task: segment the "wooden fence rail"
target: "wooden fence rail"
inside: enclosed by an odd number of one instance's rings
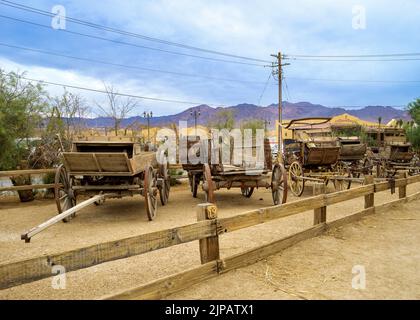
[[[218,246],[219,236],[226,233],[311,210],[316,210],[337,203],[365,196],[365,210],[339,220],[343,222],[351,221],[365,214],[375,212],[373,205],[374,192],[387,190],[394,186],[400,188],[405,188],[410,184],[420,182],[420,175],[397,179],[393,182],[386,182],[364,185],[359,187],[330,194],[321,194],[308,198],[280,205],[254,210],[235,216],[224,218],[217,218],[217,210],[213,204],[206,204],[199,206],[197,216],[199,221],[192,224],[122,239],[97,244],[82,248],[51,255],[45,255],[17,262],[0,264],[0,289],[6,288],[38,280],[52,276],[51,270],[53,265],[61,265],[65,267],[67,272],[86,268],[106,262],[121,259],[172,246],[193,241],[200,240],[201,258],[204,263],[203,269],[219,270],[223,269],[219,257]],[[323,232],[327,224],[323,221],[316,220],[316,226],[302,233],[281,240],[276,248],[283,248],[284,244],[291,243],[308,235],[316,235]],[[419,197],[420,193],[408,197],[404,197],[389,204],[394,204]],[[222,263],[234,265],[237,258],[231,257]],[[257,253],[252,253],[252,257],[265,256]],[[339,223],[331,222],[329,226],[337,225]],[[407,195],[401,191],[400,196]],[[267,248],[265,252],[271,252]]]
[[[4,171],[0,171],[0,178],[3,177],[12,177],[24,175],[41,174],[55,173],[57,169],[54,168],[50,169],[36,169],[22,170]],[[9,191],[22,191],[26,190],[47,189],[53,189],[55,186],[55,184],[35,184],[31,185],[26,185],[14,186],[0,187],[0,192]]]

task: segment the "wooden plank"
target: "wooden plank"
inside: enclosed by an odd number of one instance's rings
[[[324,206],[325,202],[324,195],[320,195],[318,196],[312,197],[284,204],[250,211],[240,215],[226,218],[218,219],[219,225],[222,232],[230,232],[263,223],[296,214]]]
[[[331,195],[321,195],[276,206],[255,210],[233,217],[218,219],[217,225],[212,225],[212,221],[205,221],[186,226],[164,230],[148,234],[99,244],[49,256],[43,256],[10,264],[0,265],[0,289],[45,278],[51,276],[51,264],[65,265],[67,271],[72,271],[106,262],[128,257],[186,242],[198,240],[215,234],[218,225],[220,234],[230,232],[258,224],[322,207],[327,204],[325,197]],[[339,193],[341,198],[344,194],[355,194],[351,192],[358,189],[367,192],[371,189],[362,187],[344,191]],[[414,195],[407,197],[407,201],[415,198]],[[334,196],[330,196],[329,201],[333,201]],[[360,195],[360,191],[356,191],[356,195]],[[169,236],[173,240],[166,240]]]
[[[330,205],[350,200],[364,196],[374,192],[374,186],[372,185],[364,185],[359,187],[351,189],[341,191],[328,194],[325,195],[326,205]]]
[[[333,221],[328,223],[323,223],[306,230],[276,241],[266,245],[260,246],[242,253],[234,255],[224,259],[212,262],[192,268],[184,272],[169,276],[132,289],[104,297],[103,299],[116,300],[122,299],[123,300],[160,299],[167,297],[169,295],[190,287],[194,285],[218,276],[218,275],[255,263],[292,246],[300,242],[320,235],[327,231],[359,220],[368,215],[380,212],[389,204],[385,204],[374,208],[365,209],[348,216]],[[411,200],[420,199],[420,192],[410,197]],[[399,199],[393,202],[400,202],[407,199]]]
[[[107,172],[89,171],[72,171],[71,174],[73,176],[128,176],[133,176],[133,173],[129,172]]]
[[[0,171],[0,177],[10,177],[22,175],[40,174],[55,173],[56,171],[57,170],[53,168],[51,169],[36,169],[20,170],[4,171]]]
[[[154,300],[161,299],[171,294],[181,290],[186,289],[193,285],[212,278],[218,275],[217,270],[217,261],[213,261],[190,269],[149,283],[138,288],[134,288],[130,290],[104,297],[101,299],[108,300]]]
[[[312,210],[340,202],[345,201],[364,196],[373,192],[374,188],[372,184],[368,186],[363,186],[330,194],[320,195],[280,205],[253,210],[237,216],[219,219],[220,228],[225,232],[230,232],[281,218]]]
[[[199,240],[199,246],[201,261],[202,264],[212,261],[220,259],[219,242],[219,238],[217,234],[214,236],[212,236]],[[217,219],[217,209],[216,205],[209,203],[199,204],[197,207],[197,221],[213,220],[214,223],[217,224],[216,217]]]
[[[374,207],[374,191],[373,189],[372,193],[365,195],[365,199],[364,208],[367,209],[373,207]],[[374,179],[372,175],[369,175],[365,176],[365,185],[374,187],[373,182],[374,184]]]
[[[327,222],[326,221],[326,216],[327,208],[328,207],[324,206],[323,207],[314,209],[314,225]],[[314,196],[321,194],[325,194],[325,184],[323,183],[317,183],[313,185],[313,192]]]
[[[38,280],[52,276],[51,269],[52,265],[61,265],[65,267],[67,272],[89,267],[113,260],[122,259],[133,256],[183,243],[201,239],[209,236],[216,235],[217,225],[212,221],[203,221],[194,224],[163,230],[136,236],[98,244],[65,252],[49,255],[45,255],[25,260],[12,263],[0,264],[0,289],[3,289],[22,284]]]
[[[407,184],[417,183],[420,182],[420,174],[417,175],[408,177],[407,180]]]
[[[405,172],[400,172],[400,177],[403,178],[405,183],[404,184],[399,186],[398,192],[399,192],[399,199],[406,198],[407,192],[407,180],[406,180],[408,177],[408,171],[403,171]]]
[[[131,164],[128,158],[126,153],[95,153],[94,155],[98,161],[99,165],[103,172],[132,172]]]
[[[14,186],[0,187],[0,192],[5,191],[16,191],[27,190],[46,189],[53,189],[55,186],[55,184],[37,184],[33,185],[30,185]]]
[[[300,242],[320,235],[324,232],[326,228],[326,224],[321,224],[276,241],[265,245],[260,246],[250,250],[232,256],[227,258],[223,259],[222,263],[219,262],[219,273],[225,273],[232,270],[245,266],[249,265],[266,258],[271,255],[275,254]]]
[[[68,167],[67,169],[71,173],[81,171],[95,172],[96,176],[98,174],[99,170],[94,158],[94,153],[74,152],[63,152],[62,154]]]
[[[140,189],[140,186],[138,185],[102,185],[104,186],[98,185],[99,186],[91,185],[85,185],[83,186],[73,186],[73,190],[89,190],[93,191],[112,190],[135,190]]]
[[[357,212],[348,216],[346,216],[342,218],[328,222],[327,226],[327,230],[339,227],[346,224],[355,222],[361,219],[365,216],[370,215],[377,213],[377,207],[374,207],[366,209]]]

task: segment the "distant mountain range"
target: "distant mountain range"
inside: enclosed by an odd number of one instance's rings
[[[378,122],[378,117],[382,117],[382,123],[386,123],[393,119],[400,119],[409,120],[410,118],[407,112],[388,106],[368,106],[360,108],[330,107],[326,107],[322,105],[305,102],[291,103],[287,102],[283,102],[283,119],[287,120],[296,118],[311,117],[331,117],[346,113],[367,121]],[[278,104],[272,104],[265,107],[261,107],[256,105],[243,103],[238,105],[225,108],[214,108],[207,105],[202,105],[189,108],[177,114],[164,116],[154,117],[150,120],[151,126],[165,126],[182,121],[188,121],[190,126],[194,124],[194,119],[191,115],[191,111],[196,110],[201,112],[198,118],[198,124],[205,125],[221,110],[233,110],[236,123],[251,119],[257,119],[268,120],[271,122],[269,127],[273,128],[278,115]],[[109,127],[113,125],[112,119],[105,117],[90,119],[83,119],[88,127]],[[146,124],[146,120],[140,116],[128,117],[122,121],[122,126],[127,127],[134,123],[142,124]]]

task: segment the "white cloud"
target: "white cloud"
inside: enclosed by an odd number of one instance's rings
[[[174,87],[170,88],[155,80],[145,81],[141,81],[134,79],[129,79],[117,74],[111,74],[108,78],[101,79],[80,73],[79,71],[50,68],[40,66],[19,64],[8,59],[0,57],[0,68],[8,72],[13,71],[21,73],[25,71],[25,77],[31,79],[42,80],[50,82],[77,86],[97,90],[104,90],[104,84],[113,86],[115,92],[139,96],[152,97],[174,100],[198,102],[201,100],[196,97],[186,95],[179,91]],[[189,104],[181,103],[170,103],[141,99],[137,99],[138,103],[137,107],[133,114],[140,114],[144,111],[153,111],[155,115],[163,115],[176,113],[190,106]],[[96,104],[106,104],[106,96],[102,93],[97,93],[89,91],[76,89],[67,87],[67,90],[73,92],[79,92],[80,94],[92,108],[92,114],[95,116],[100,115]],[[50,85],[46,85],[46,89],[52,97],[60,95],[64,92],[64,88],[60,86]]]
[[[74,1],[64,1],[68,15],[142,34],[210,49],[266,59],[271,59],[269,55],[281,49],[283,53],[304,54],[363,54],[419,51],[420,35],[418,29],[418,14],[420,10],[420,2],[405,0],[397,2],[389,0],[378,1],[372,0],[322,0],[318,1],[304,0],[261,1],[253,0],[210,1],[206,0],[102,1]],[[228,104],[244,102],[256,102],[262,90],[259,86],[244,86],[228,83],[196,81],[164,76],[157,74],[144,77],[124,74],[120,69],[105,73],[103,69],[101,75],[105,74],[108,82],[117,83],[120,91],[153,96],[176,98],[182,100],[217,102]],[[291,81],[289,83],[292,100],[304,100],[331,105],[378,104],[404,104],[418,93],[416,86],[380,86],[345,83]],[[420,62],[374,62],[366,63],[307,62],[291,61],[292,65],[285,68],[286,76],[306,78],[401,80],[418,80]],[[150,66],[190,73],[259,81],[266,81],[269,69],[260,70],[232,65],[207,63],[203,60],[176,57],[157,53],[146,57]],[[367,7],[367,30],[354,30],[352,26],[352,6],[361,4]],[[73,75],[87,77],[67,79],[93,85],[99,76],[76,71],[63,72],[68,78]],[[106,52],[113,52],[116,62],[133,55],[128,47],[114,45]],[[186,106],[144,102],[148,106],[159,108],[167,113],[179,111]],[[268,88],[263,100],[267,104],[276,101],[276,87]],[[33,1],[34,7],[48,8],[54,1]],[[155,46],[159,44],[127,37],[120,37],[125,40]],[[143,64],[144,50],[136,50],[139,54],[139,60],[129,62]],[[77,54],[93,55],[92,51],[86,52],[81,48]],[[181,48],[163,47],[177,51]],[[99,46],[98,55],[103,50]]]

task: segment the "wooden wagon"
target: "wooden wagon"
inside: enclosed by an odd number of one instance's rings
[[[372,165],[367,156],[367,144],[363,142],[360,137],[353,136],[351,137],[338,137],[338,141],[341,148],[340,150],[339,161],[335,167],[339,167],[341,172],[348,172],[349,178],[360,178],[361,175],[368,175],[372,173]],[[351,187],[352,179],[346,180],[347,188]]]
[[[344,189],[346,182],[350,178],[348,170],[340,165],[339,161],[341,148],[338,142],[337,138],[333,137],[331,129],[329,125],[330,118],[303,118],[293,120],[284,128],[292,131],[292,138],[284,140],[284,157],[283,161],[288,172],[288,180],[290,188],[293,194],[297,196],[302,196],[306,182],[321,182],[327,184],[331,179],[337,191]]]
[[[273,164],[270,144],[268,139],[264,139],[264,146],[258,146],[254,141],[253,145],[248,147],[243,146],[236,146],[232,138],[229,144],[230,152],[230,158],[228,163],[223,163],[222,159],[221,148],[217,149],[219,153],[219,162],[212,164],[211,154],[216,150],[211,139],[200,140],[197,136],[187,142],[189,155],[194,154],[202,159],[199,163],[192,163],[188,157],[182,167],[188,172],[192,195],[196,197],[200,182],[202,182],[202,187],[208,202],[215,203],[215,191],[224,188],[228,189],[235,188],[240,188],[242,196],[250,198],[256,188],[264,188],[271,189],[273,202],[275,205],[286,202],[287,198],[287,174],[282,164]],[[256,158],[256,150],[261,147],[264,147],[264,156],[263,163],[259,167],[251,158]],[[242,163],[234,163],[234,154],[239,152],[243,155],[248,154],[248,158],[244,157]],[[200,150],[207,150],[207,154],[200,157]],[[247,147],[250,151],[246,152]]]
[[[58,212],[61,213],[75,206],[77,196],[82,195],[90,196],[100,194],[106,194],[106,198],[120,198],[128,195],[141,194],[145,199],[145,209],[149,220],[153,220],[156,214],[157,204],[157,193],[159,193],[161,204],[165,205],[168,201],[170,186],[170,178],[166,164],[158,164],[156,157],[156,152],[142,150],[140,144],[132,141],[121,140],[117,141],[73,141],[71,152],[62,152],[63,164],[57,170],[55,178],[55,196]],[[64,219],[65,222],[70,219],[74,214]]]
[[[407,141],[405,130],[401,128],[389,127],[383,127],[381,128],[369,128],[365,130],[366,136],[371,145],[368,151],[368,159],[376,171],[376,176],[379,178],[387,178],[394,177],[399,170],[406,170],[411,175],[418,174],[420,171],[418,159],[416,155],[412,150],[411,143]]]

